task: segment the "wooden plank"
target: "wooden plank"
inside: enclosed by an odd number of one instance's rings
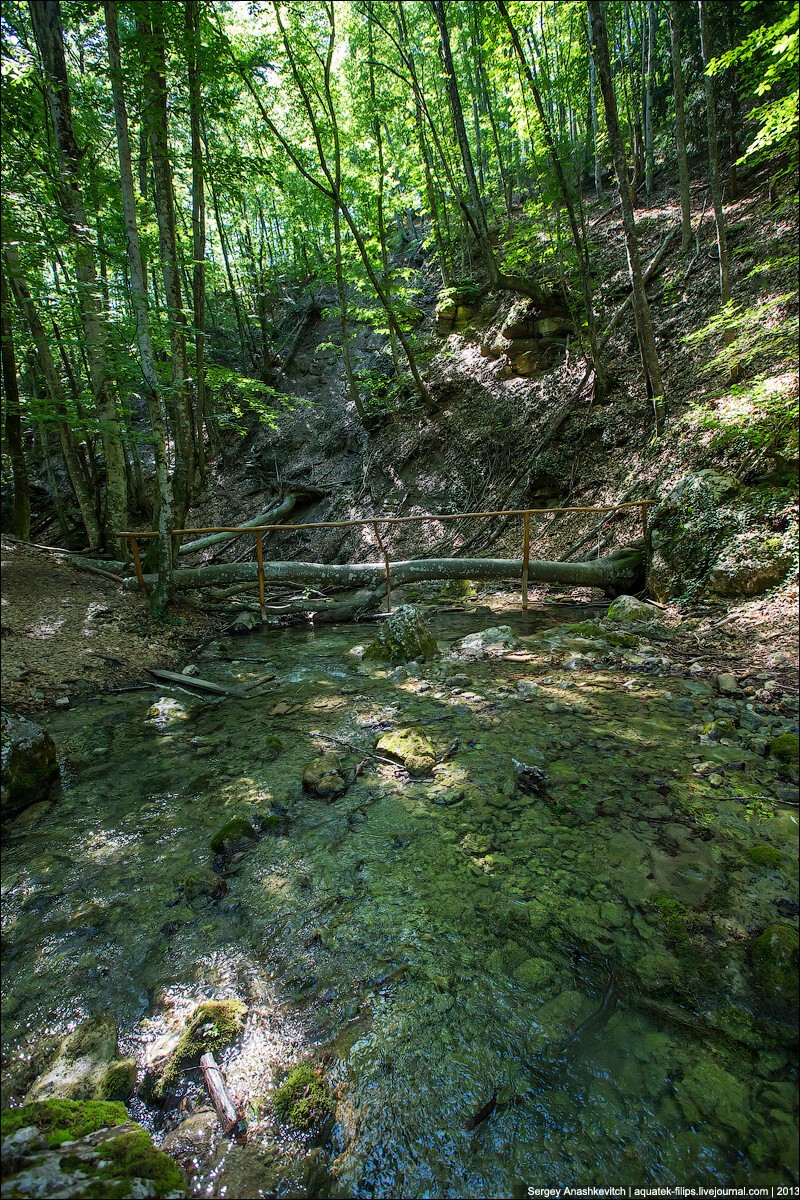
[[[144,578],[139,551],[137,539],[134,535],[130,539],[135,572],[137,580],[142,591],[147,594],[148,589]],[[122,538],[127,535],[121,535]]]
[[[220,695],[228,695],[241,698],[246,694],[243,690],[232,688],[196,677],[170,671],[149,669],[148,673],[160,681],[177,684],[189,688]]]
[[[263,532],[259,530],[256,536],[256,546],[258,570],[258,576],[260,607],[260,613],[262,621],[266,621],[265,581],[264,576],[263,553]]]

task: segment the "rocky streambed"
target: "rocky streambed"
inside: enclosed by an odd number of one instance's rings
[[[471,612],[433,618],[440,654],[397,666],[363,654],[374,629],[276,630],[209,646],[191,668],[241,694],[217,699],[184,692],[134,691],[54,712],[45,723],[61,757],[61,791],[56,800],[27,808],[9,826],[3,863],[5,1132],[19,1139],[24,1101],[111,1105],[107,1126],[132,1116],[185,1172],[185,1185],[153,1166],[142,1195],[401,1197],[517,1196],[529,1185],[788,1185],[796,1182],[797,850],[797,709],[767,675],[699,677],[676,665],[675,636],[655,611],[624,604],[616,616],[541,628],[542,616]],[[197,1067],[202,1051],[215,1053],[247,1128],[224,1136]],[[9,1195],[34,1194],[36,1145],[8,1148]],[[74,1116],[60,1112],[63,1139],[75,1137]]]

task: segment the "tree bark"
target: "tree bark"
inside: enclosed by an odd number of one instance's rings
[[[127,112],[124,90],[117,16],[116,0],[104,0],[110,72],[115,118],[119,162],[123,219],[126,236],[131,296],[135,317],[137,337],[145,386],[145,395],[153,438],[154,465],[158,490],[158,579],[150,597],[151,611],[156,618],[161,618],[170,599],[172,588],[172,560],[171,531],[173,527],[173,497],[166,451],[166,438],[162,394],[155,363],[150,333],[150,322],[145,269],[138,230]]]
[[[187,42],[187,68],[189,95],[192,174],[192,221],[193,267],[192,283],[195,354],[195,379],[194,392],[198,466],[202,477],[205,473],[205,449],[203,429],[208,422],[205,377],[206,308],[205,299],[205,252],[206,246],[204,166],[201,126],[202,93],[199,68],[200,38],[200,0],[186,0],[185,15]]]
[[[60,443],[67,471],[80,512],[90,547],[99,547],[101,543],[100,527],[92,498],[77,453],[72,429],[68,421],[66,404],[60,377],[53,361],[49,343],[21,271],[16,245],[9,245],[4,251],[9,284],[19,310],[26,319],[36,350],[37,360],[57,418]]]
[[[723,305],[729,304],[731,297],[729,264],[720,172],[714,84],[713,77],[707,73],[712,56],[707,16],[707,0],[698,0],[698,8],[703,64],[705,69],[704,82],[706,105],[708,143],[709,179],[715,216],[719,259],[720,291]],[[729,344],[734,340],[733,330],[727,327],[724,340]]]
[[[640,586],[643,560],[643,546],[628,546],[608,557],[587,562],[571,563],[531,560],[528,569],[528,578],[542,582],[599,588],[609,594],[619,594]],[[465,559],[424,559],[392,562],[390,567],[392,587],[430,580],[466,579],[475,580],[521,580],[523,560]],[[304,583],[324,587],[377,587],[386,580],[384,563],[345,565],[279,561],[264,563],[264,577],[267,583]],[[197,589],[205,586],[249,581],[258,579],[258,564],[252,563],[224,564],[175,571],[175,588]],[[136,579],[128,579],[124,587],[135,591],[138,585]],[[309,601],[309,610],[314,609],[313,601]]]
[[[634,213],[633,200],[612,79],[604,6],[599,0],[588,0],[592,49],[603,98],[609,142],[619,187],[629,270],[633,291],[633,302],[637,333],[647,391],[653,402],[656,424],[656,432],[660,432],[665,410],[664,389],[644,284]]]
[[[166,70],[162,7],[160,3],[137,5],[136,26],[147,56],[144,80],[144,119],[148,129],[152,161],[159,240],[166,305],[168,310],[171,357],[172,416],[174,429],[175,456],[172,481],[175,527],[182,528],[189,507],[194,474],[195,446],[187,351],[187,321],[183,310],[177,244],[173,184],[168,143]]]
[[[104,533],[107,541],[109,531],[117,532],[127,526],[127,493],[124,452],[115,400],[109,378],[107,344],[102,297],[99,291],[95,258],[81,187],[81,156],[74,133],[59,0],[31,0],[29,7],[34,31],[43,62],[46,93],[51,116],[59,173],[58,199],[73,247],[80,314],[88,354],[90,383],[101,427],[106,469],[106,517]]]
[[[9,298],[4,274],[0,268],[0,333],[5,406],[4,423],[13,482],[12,534],[25,541],[30,541],[30,502],[29,481],[22,434],[19,391]]]
[[[669,15],[670,39],[670,50],[674,90],[675,114],[675,137],[677,162],[681,199],[681,212],[682,232],[681,253],[685,255],[691,246],[693,234],[691,216],[690,185],[686,145],[685,102],[680,43],[680,5],[677,0],[670,0]]]

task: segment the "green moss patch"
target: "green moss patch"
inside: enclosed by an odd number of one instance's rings
[[[212,851],[217,854],[226,854],[241,845],[257,839],[256,831],[247,819],[240,817],[235,817],[226,823],[210,840],[210,846]]]
[[[284,1083],[276,1092],[273,1099],[274,1110],[281,1121],[299,1130],[308,1132],[317,1127],[327,1118],[334,1108],[333,1099],[323,1082],[321,1069],[308,1064],[301,1064],[292,1070]]]
[[[138,1179],[152,1181],[155,1197],[185,1196],[185,1182],[182,1171],[174,1161],[154,1146],[148,1133],[140,1129],[136,1129],[104,1144],[102,1151],[103,1165],[100,1169],[98,1178],[86,1187],[85,1196],[101,1200],[128,1197],[135,1193],[131,1190],[132,1181]]]
[[[217,1054],[232,1044],[242,1032],[247,1008],[241,1001],[234,999],[202,1002],[194,1011],[188,1026],[162,1071],[153,1091],[155,1099],[162,1099],[177,1083],[184,1070],[199,1063],[200,1057],[205,1053]]]
[[[749,848],[746,852],[746,857],[749,863],[755,866],[775,870],[780,869],[784,862],[784,855],[776,848],[765,845],[757,845]]]
[[[123,1101],[129,1099],[132,1095],[136,1086],[137,1070],[135,1059],[130,1058],[110,1063],[98,1085],[96,1092],[98,1099],[110,1101]]]
[[[17,1108],[3,1111],[0,1115],[0,1130],[3,1138],[10,1136],[21,1128],[33,1125],[43,1132],[49,1145],[59,1145],[64,1142],[76,1140],[100,1129],[122,1124],[129,1120],[129,1114],[122,1103],[103,1101],[77,1101],[61,1099],[54,1099],[22,1105]]]
[[[751,946],[751,953],[754,981],[758,989],[764,996],[781,1003],[798,1003],[798,959],[800,955],[800,936],[796,927],[787,922],[779,921],[765,929],[763,933],[754,940]]]
[[[770,744],[770,753],[782,762],[796,765],[800,759],[800,740],[796,734],[784,733],[773,739]]]

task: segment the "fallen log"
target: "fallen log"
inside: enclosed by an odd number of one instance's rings
[[[243,1125],[240,1128],[240,1118],[235,1104],[229,1093],[221,1070],[211,1053],[205,1053],[200,1060],[200,1064],[207,1089],[225,1134],[238,1133],[242,1132]]]
[[[611,596],[632,591],[640,586],[644,553],[644,542],[636,542],[606,557],[584,562],[557,562],[532,559],[528,565],[528,577],[531,581],[597,588]],[[390,567],[392,587],[433,580],[487,580],[520,581],[523,567],[523,560],[454,558],[450,559],[420,559],[392,562]],[[263,563],[264,580],[268,583],[306,583],[320,587],[377,588],[385,582],[385,563],[328,564],[293,561]],[[258,563],[244,563],[220,564],[175,571],[173,578],[175,589],[197,589],[208,585],[229,584],[258,579]],[[323,606],[312,598],[307,603],[309,611],[320,610]],[[125,581],[124,587],[134,591],[138,586],[135,579]],[[157,576],[146,574],[144,582],[154,584]]]
[[[149,669],[148,673],[161,682],[177,684],[187,688],[220,695],[227,695],[240,698],[246,693],[240,689],[232,688],[193,676],[162,670]]]

